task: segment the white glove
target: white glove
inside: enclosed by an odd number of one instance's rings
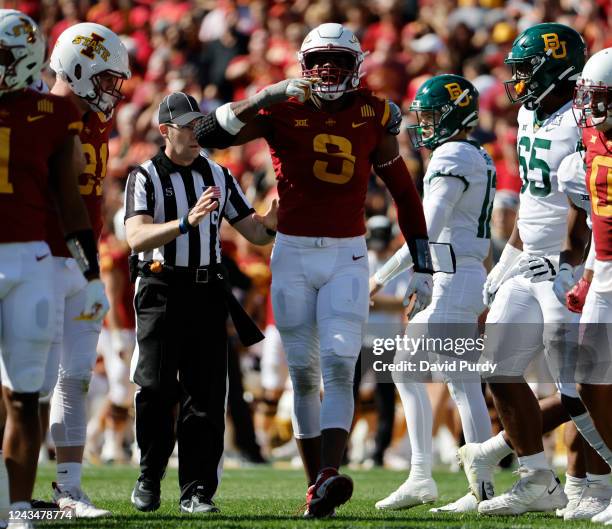
[[[76,320],[93,321],[101,321],[109,310],[109,303],[106,296],[104,285],[100,279],[94,279],[89,281],[86,287],[86,296],[83,310]]]
[[[557,274],[554,264],[547,258],[538,256],[526,255],[519,260],[519,271],[525,278],[530,279],[532,283],[538,283],[554,279]]]
[[[409,306],[413,295],[415,296],[415,301],[413,306],[408,315],[409,319],[428,306],[432,302],[433,278],[431,274],[426,273],[414,272],[408,285],[406,293],[403,302],[403,306]]]
[[[573,267],[567,263],[560,264],[560,268],[558,273],[554,279],[553,286],[553,290],[558,300],[564,305],[568,302],[566,297],[569,292],[574,286],[576,282],[574,275]]]
[[[289,79],[286,88],[285,92],[288,97],[295,97],[300,103],[304,103],[306,101],[310,98],[312,92],[312,88],[313,80],[304,78],[300,78],[296,79]]]
[[[264,109],[271,105],[285,101],[290,98],[294,97],[303,103],[310,98],[312,90],[312,85],[315,80],[307,78],[297,78],[293,79],[287,79],[269,86],[262,90],[253,97],[254,101]]]
[[[522,251],[509,244],[506,244],[498,262],[492,269],[487,276],[486,280],[483,287],[483,301],[486,306],[490,307],[497,291],[506,279],[508,279],[512,274],[514,266],[522,254]]]

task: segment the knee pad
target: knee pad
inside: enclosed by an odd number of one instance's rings
[[[319,370],[312,366],[291,366],[290,364],[289,369],[293,386],[294,397],[292,420],[295,437],[299,439],[316,437],[320,435],[320,411],[321,407],[320,392],[320,377]]]
[[[55,445],[59,447],[70,446],[81,446],[85,445],[87,420],[86,413],[86,398],[90,379],[77,379],[66,377],[60,374],[51,402],[50,425],[50,431]]]
[[[330,352],[322,354],[321,366],[324,388],[324,394],[321,412],[321,429],[339,428],[349,432],[352,424],[354,409],[353,382],[356,362],[357,358],[342,356]]]

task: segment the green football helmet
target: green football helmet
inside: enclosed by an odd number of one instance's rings
[[[571,27],[557,23],[541,23],[523,31],[515,40],[505,63],[512,66],[512,79],[505,82],[506,93],[512,103],[522,103],[529,109],[536,109],[542,100],[556,87],[564,83],[575,83],[585,64],[586,46],[582,36]]]
[[[433,77],[424,82],[419,88],[409,110],[416,113],[416,124],[407,127],[412,142],[415,147],[425,147],[432,150],[468,127],[474,127],[478,120],[478,92],[471,82],[461,76],[446,74]]]

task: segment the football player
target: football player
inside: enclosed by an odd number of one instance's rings
[[[496,167],[487,152],[467,135],[478,123],[478,92],[468,80],[456,75],[440,75],[427,80],[418,90],[410,109],[416,113],[416,125],[409,127],[415,147],[425,147],[433,151],[424,179],[424,207],[429,237],[431,241],[452,243],[457,259],[456,274],[434,274],[433,303],[413,318],[405,331],[417,338],[427,329],[427,334],[445,338],[450,329],[445,324],[449,324],[465,338],[476,338],[478,317],[484,309],[481,292],[487,275],[483,263],[490,250],[490,220],[495,190]],[[435,501],[439,495],[431,473],[432,459],[432,411],[424,383],[407,380],[405,376],[395,381],[405,410],[412,450],[410,476],[393,494],[375,504],[378,509],[393,509],[406,508]],[[450,392],[459,410],[466,442],[483,442],[491,436],[491,424],[479,376],[456,373],[455,380],[446,378]],[[432,510],[438,512],[466,512],[476,510],[478,501],[493,497],[492,474],[488,474],[475,491],[444,507]],[[408,249],[404,246],[370,279],[370,292],[374,293],[393,276],[405,269]],[[446,360],[457,360],[451,352]]]
[[[48,242],[52,252],[55,278],[58,328],[49,357],[43,390],[48,393],[55,387],[51,403],[50,430],[57,452],[57,482],[54,486],[53,498],[61,509],[70,508],[77,517],[97,517],[109,515],[109,511],[95,507],[81,489],[81,468],[86,435],[86,398],[104,313],[99,313],[85,321],[79,315],[86,291],[75,262],[61,236],[60,227],[50,213]],[[79,189],[88,210],[97,243],[102,229],[102,186],[106,171],[108,156],[108,142],[112,128],[112,112],[121,97],[120,90],[122,82],[130,76],[127,50],[116,34],[102,25],[90,23],[81,23],[70,27],[60,35],[51,54],[50,66],[56,74],[56,81],[50,93],[68,98],[79,110],[84,124],[80,137],[87,164],[79,177]]]
[[[529,511],[548,511],[565,507],[567,499],[554,472],[550,469],[544,454],[541,436],[542,418],[536,397],[522,378],[529,361],[545,346],[548,356],[556,361],[575,352],[576,346],[564,325],[572,322],[572,313],[557,298],[550,282],[532,282],[531,277],[548,272],[552,263],[558,268],[558,257],[565,234],[568,205],[566,197],[557,187],[557,170],[562,160],[576,150],[580,137],[572,112],[571,103],[574,87],[585,61],[585,45],[581,36],[572,28],[558,23],[543,23],[525,30],[517,37],[505,62],[512,67],[513,77],[505,85],[510,101],[519,103],[517,148],[522,182],[518,220],[497,264],[488,275],[484,289],[485,302],[492,305],[487,320],[488,351],[497,365],[496,381],[490,383],[496,407],[502,419],[506,436],[518,455],[520,480],[509,492],[479,503],[479,513],[497,515],[518,514]],[[479,463],[489,456],[508,449],[508,444],[500,434],[483,444],[468,444],[460,449],[459,454],[471,484],[475,483],[475,476],[486,466]],[[572,385],[561,390],[576,402],[577,393]],[[526,263],[524,276],[518,266],[521,262]]]
[[[40,445],[38,395],[43,383],[46,359],[56,328],[53,268],[47,238],[48,191],[55,198],[65,234],[65,243],[76,258],[85,293],[77,312],[85,317],[92,317],[107,306],[99,277],[94,238],[84,204],[78,192],[77,175],[83,164],[79,138],[82,125],[79,114],[71,102],[63,98],[28,90],[28,86],[39,78],[45,54],[45,42],[36,24],[25,14],[14,11],[0,12],[0,173],[0,221],[3,227],[0,236],[1,375],[7,418],[3,442],[3,452],[9,476],[11,511],[29,509]],[[25,518],[10,526],[32,527],[30,520]],[[35,139],[36,149],[30,148]]]
[[[610,339],[612,319],[612,204],[610,187],[612,183],[612,48],[607,48],[593,55],[585,66],[575,92],[574,107],[584,112],[578,124],[582,127],[582,138],[586,153],[586,184],[591,201],[591,215],[595,253],[592,284],[588,292],[580,321],[583,327],[582,345],[586,350],[593,347],[600,357],[596,369],[603,372],[603,377],[598,377],[591,371],[578,380],[580,394],[596,426],[607,446],[612,446],[612,421],[608,404],[612,397]],[[612,523],[612,504],[591,519],[595,522]]]
[[[198,123],[196,133],[201,146],[222,148],[262,137],[267,140],[277,178],[280,200],[278,233],[271,260],[273,308],[277,326],[281,334],[294,391],[294,430],[308,479],[306,516],[326,517],[352,496],[353,484],[349,477],[338,472],[353,417],[353,377],[368,309],[368,263],[365,239],[364,205],[371,166],[386,184],[397,204],[400,227],[407,241],[415,271],[408,288],[417,298],[416,307],[425,307],[431,299],[432,273],[426,229],[421,202],[398,148],[397,138],[402,115],[397,107],[359,87],[359,71],[364,55],[356,35],[340,24],[325,23],[312,30],[306,37],[298,54],[303,77],[279,82],[244,100],[223,105]],[[324,383],[324,396],[320,401],[320,377]]]

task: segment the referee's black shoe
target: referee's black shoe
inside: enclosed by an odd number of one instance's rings
[[[138,479],[132,492],[131,501],[135,508],[144,512],[156,511],[160,506],[160,484],[159,480],[153,480],[141,475]]]
[[[219,509],[210,498],[204,494],[203,486],[199,485],[192,491],[191,495],[185,498],[180,500],[180,510],[184,513],[216,513],[221,511]]]

